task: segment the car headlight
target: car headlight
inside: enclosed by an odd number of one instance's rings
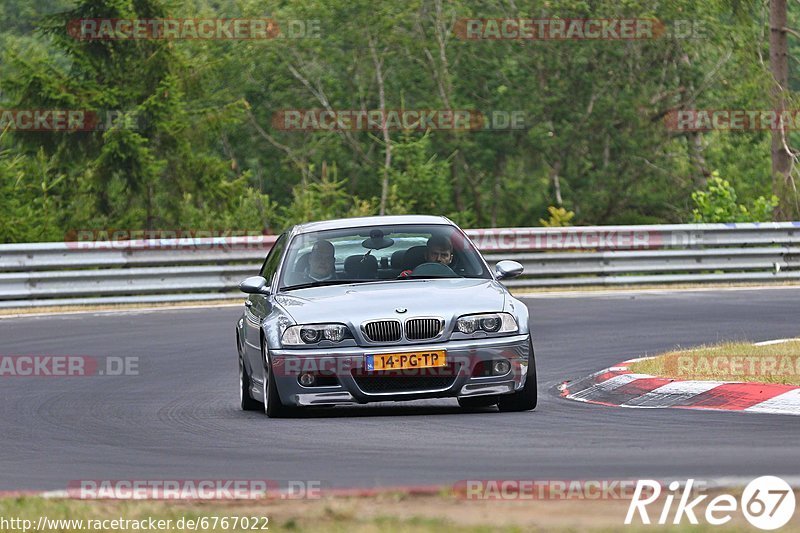
[[[459,332],[466,334],[472,334],[479,330],[488,333],[510,333],[518,331],[518,326],[514,317],[508,313],[488,313],[484,314],[466,315],[459,318],[456,323],[456,327]]]
[[[305,345],[316,344],[322,341],[339,342],[347,338],[351,337],[348,327],[342,324],[310,324],[308,325],[296,325],[288,327],[282,335],[282,344],[285,346],[301,346]]]

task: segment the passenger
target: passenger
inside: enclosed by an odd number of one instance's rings
[[[333,244],[326,240],[319,240],[313,246],[309,258],[308,266],[304,274],[308,278],[308,282],[319,281],[324,281],[337,279],[335,268],[335,250]]]

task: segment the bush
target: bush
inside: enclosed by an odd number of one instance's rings
[[[756,222],[766,222],[772,220],[772,212],[778,204],[778,198],[774,195],[767,199],[762,196],[758,197],[749,208],[745,205],[739,204],[736,192],[732,185],[726,180],[720,177],[718,171],[714,171],[708,183],[706,190],[697,190],[692,193],[692,199],[696,207],[692,210],[692,221],[700,223]]]
[[[572,226],[571,221],[575,214],[573,211],[569,211],[562,207],[549,206],[547,209],[549,216],[548,220],[539,218],[539,222],[542,226],[549,227],[559,227]]]

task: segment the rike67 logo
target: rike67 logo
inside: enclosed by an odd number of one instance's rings
[[[706,523],[713,525],[722,525],[728,523],[739,510],[751,525],[761,530],[774,530],[784,526],[791,520],[795,510],[795,496],[791,486],[781,478],[773,476],[762,476],[751,481],[744,489],[739,500],[731,494],[720,494],[705,502],[709,495],[705,494],[691,498],[697,491],[694,479],[688,479],[679,494],[681,486],[677,480],[670,483],[658,516],[652,516],[655,523],[661,525],[670,524],[679,525],[685,517],[693,525],[699,524],[698,516],[704,518]],[[662,485],[654,480],[638,480],[624,523],[632,524],[637,513],[642,524],[652,524],[649,512],[657,511],[660,503],[656,503],[662,495]],[[673,510],[673,504],[677,497],[678,501]]]

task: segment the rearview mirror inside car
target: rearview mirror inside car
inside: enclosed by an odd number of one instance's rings
[[[393,239],[385,237],[384,232],[378,229],[375,229],[370,232],[370,237],[362,242],[362,247],[372,250],[379,250],[391,247],[394,243]]]

